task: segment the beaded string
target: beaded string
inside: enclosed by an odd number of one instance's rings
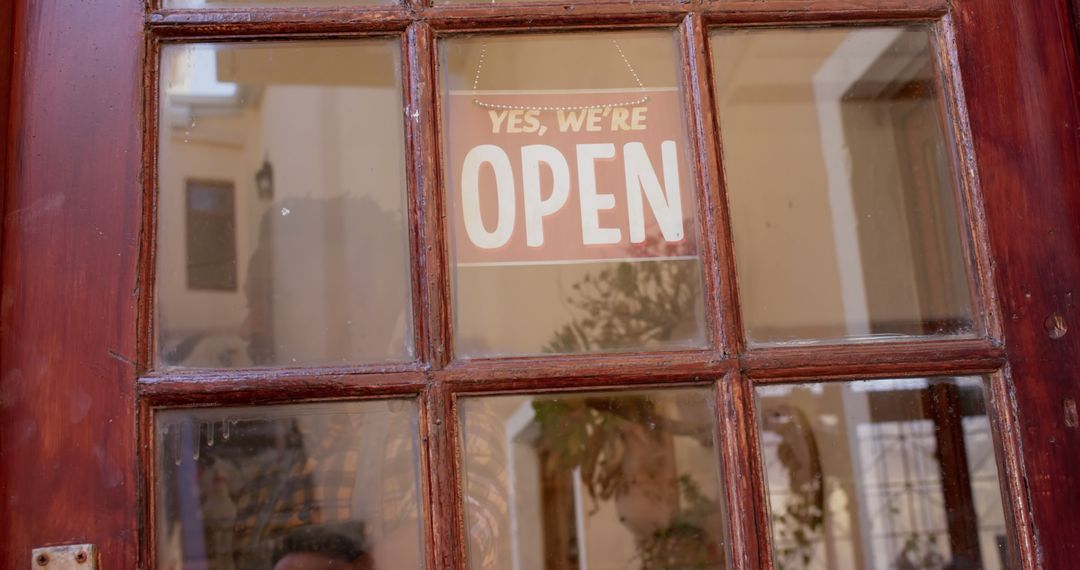
[[[474,104],[486,109],[540,111],[575,111],[595,109],[605,109],[641,105],[650,101],[647,95],[637,99],[612,103],[566,106],[545,106],[509,105],[486,102],[477,99],[473,100]],[[612,43],[615,47],[626,67],[632,76],[639,90],[644,90],[645,88],[639,76],[616,39],[611,39]],[[478,91],[483,67],[487,52],[487,42],[481,44],[479,60],[474,77],[473,86],[473,92]]]

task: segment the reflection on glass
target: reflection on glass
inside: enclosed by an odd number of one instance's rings
[[[522,1],[527,2],[551,2],[554,0],[434,0],[434,4],[438,5],[443,4],[501,4],[511,2],[518,2]]]
[[[608,32],[454,37],[440,42],[446,142],[445,175],[450,232],[457,353],[466,357],[523,354],[690,348],[703,346],[705,338],[694,183],[686,136],[675,34],[670,31]]]
[[[774,553],[777,569],[967,569],[1008,567],[1006,553],[1007,535],[990,424],[987,417],[982,378],[917,379],[769,386],[757,388],[762,450],[768,483]]]
[[[232,408],[168,410],[156,413],[157,568],[203,568],[209,570],[284,570],[306,568],[421,569],[423,554],[418,497],[417,410],[414,400],[394,400]]]
[[[713,46],[717,94],[743,315],[749,340],[757,343],[928,335],[972,334],[974,327],[949,136],[943,118],[942,96],[934,65],[928,27],[829,29],[714,33]]]
[[[398,3],[393,0],[160,0],[163,7],[168,9],[172,8],[195,9],[269,7],[339,7],[384,4],[391,4]]]
[[[404,148],[398,41],[380,39],[349,42],[167,45],[162,52],[157,249],[157,366],[162,367],[220,368],[373,362],[410,359],[412,353],[407,235],[404,213]]]
[[[642,392],[620,392],[531,396],[523,395],[464,399],[462,407],[464,475],[469,567],[474,570],[619,569],[660,570],[725,568],[724,528],[717,456],[713,449],[714,410],[712,390],[695,388]]]

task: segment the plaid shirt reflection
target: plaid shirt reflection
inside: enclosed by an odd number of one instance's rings
[[[357,493],[378,492],[382,499],[381,524],[396,525],[416,516],[416,499],[412,477],[406,476],[413,467],[413,443],[411,438],[388,436],[378,452],[379,458],[364,465],[365,473],[361,473],[359,441],[361,426],[342,416],[335,416],[319,427],[315,445],[289,445],[274,461],[269,461],[238,497],[234,547],[247,558],[263,558],[271,552],[279,539],[291,531],[310,525],[351,526],[359,535],[365,516],[354,509]],[[378,477],[382,489],[366,487],[365,475]],[[383,463],[381,473],[371,473],[372,466]]]

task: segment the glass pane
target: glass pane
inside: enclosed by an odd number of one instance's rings
[[[992,436],[981,378],[940,378],[769,386],[757,388],[762,451],[766,472],[776,566],[783,569],[803,569],[1006,568],[1007,534]]]
[[[503,396],[462,400],[464,482],[469,567],[474,570],[618,569],[645,570],[683,570],[725,567],[724,524],[718,459],[713,440],[716,414],[712,389],[697,388],[656,391]]]
[[[283,7],[340,7],[385,4],[397,4],[395,0],[161,0],[162,6],[167,9],[174,8],[194,9],[203,8],[209,9],[218,8]]]
[[[713,44],[716,85],[744,323],[750,341],[756,343],[968,334],[975,332],[950,143],[927,26],[899,28],[785,30],[714,33]]]
[[[157,367],[221,368],[379,362],[412,359],[410,274],[405,210],[404,135],[399,42],[393,38],[347,42],[210,44],[167,45],[162,52],[159,149],[157,255]]]
[[[157,568],[197,568],[211,570],[273,570],[368,568],[420,569],[423,564],[423,543],[418,487],[417,406],[411,399],[276,406],[169,410],[156,413]]]
[[[450,230],[457,351],[465,356],[590,352],[701,347],[705,340],[693,162],[688,153],[675,32],[655,31],[455,37],[441,41],[446,147],[446,186]]]

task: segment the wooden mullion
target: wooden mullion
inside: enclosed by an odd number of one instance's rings
[[[1012,567],[1033,570],[1040,567],[1038,549],[1032,517],[1026,473],[1024,467],[1021,440],[1021,427],[1018,422],[1015,397],[1007,368],[989,376],[984,388],[987,415],[990,420],[1002,498],[1010,543],[1008,565]]]
[[[599,379],[561,378],[554,380],[538,382],[532,380],[508,377],[484,382],[468,383],[445,383],[447,389],[456,394],[467,394],[471,396],[491,396],[513,394],[539,394],[581,392],[605,392],[633,390],[664,390],[692,386],[702,386],[722,376],[722,372],[710,374],[667,378],[659,378],[644,376],[616,379],[603,378]]]
[[[419,286],[420,300],[419,309],[427,341],[416,348],[421,359],[433,369],[443,368],[453,355],[451,310],[450,278],[447,260],[447,241],[441,180],[440,123],[441,118],[438,82],[438,69],[435,38],[430,25],[421,22],[413,24],[406,32],[409,89],[407,95],[409,103],[405,114],[409,123],[411,154],[410,176],[415,180],[413,192],[415,199],[412,209],[418,225],[416,235],[419,242],[414,252],[414,265],[421,278]]]
[[[700,240],[703,246],[702,265],[705,276],[707,313],[714,344],[723,354],[741,354],[743,344],[732,236],[727,204],[722,162],[721,137],[714,104],[713,84],[707,28],[700,14],[694,14],[687,17],[681,28],[681,40],[689,113],[692,118],[691,138],[696,162],[699,214],[699,226],[703,235]]]
[[[163,38],[200,38],[299,35],[345,35],[400,31],[404,30],[415,18],[407,8],[402,6],[388,6],[347,9],[310,9],[287,8],[261,9],[191,9],[154,11],[147,16],[147,27],[156,35]]]
[[[150,11],[146,23],[151,32],[161,38],[189,38],[193,39],[296,36],[341,37],[400,31],[417,22],[426,22],[439,31],[467,31],[551,28],[624,28],[675,25],[691,14],[702,15],[701,28],[711,25],[847,24],[937,20],[948,13],[948,0],[886,0],[875,2],[864,0],[775,1],[739,0],[724,2],[673,2],[669,1],[552,3],[542,2],[488,3],[432,5],[429,0],[407,0],[404,5],[370,6],[347,8],[303,8],[293,7],[250,9],[233,8],[203,9],[165,9]]]
[[[906,342],[885,342],[879,343],[760,348],[751,350],[740,359],[742,371],[758,383],[782,383],[800,380],[853,379],[919,375],[966,375],[997,371],[1004,364],[1006,356],[1004,348],[994,341],[986,339],[923,339]]]
[[[136,404],[137,447],[137,496],[139,523],[142,529],[138,541],[136,559],[139,568],[157,569],[157,511],[159,507],[156,492],[157,443],[154,432],[153,407],[144,399],[138,399]]]
[[[727,550],[729,554],[729,568],[736,570],[751,570],[772,567],[771,551],[771,535],[768,519],[768,500],[763,471],[756,419],[753,389],[749,380],[736,371],[725,377],[716,384],[718,420],[718,444],[722,466],[724,499],[726,512]]]
[[[474,390],[482,390],[485,385],[502,382],[530,383],[538,389],[568,380],[579,383],[588,382],[600,386],[647,381],[660,382],[685,378],[717,376],[735,368],[736,362],[712,351],[690,351],[686,352],[671,352],[563,355],[455,361],[444,370],[432,372],[433,376],[438,381],[475,385]]]
[[[417,449],[419,468],[418,483],[418,508],[422,524],[423,568],[437,568],[436,545],[438,533],[442,530],[437,521],[432,508],[438,487],[433,475],[434,471],[430,449],[433,431],[431,397],[431,388],[429,384],[421,394],[417,405],[418,413],[417,423],[418,431]]]
[[[405,201],[409,240],[409,263],[411,279],[410,296],[413,337],[413,351],[420,361],[425,363],[430,361],[431,331],[427,301],[428,286],[424,261],[424,249],[427,242],[423,220],[423,209],[425,189],[425,178],[422,163],[416,159],[424,154],[423,134],[421,126],[413,114],[423,105],[416,93],[421,83],[419,78],[423,72],[419,63],[420,57],[416,50],[416,31],[414,25],[401,36],[402,66],[401,76],[404,106],[402,113],[405,137],[407,195]]]
[[[711,24],[775,25],[796,23],[807,24],[822,24],[835,23],[844,24],[928,20],[936,20],[949,12],[949,0],[731,0],[721,1],[705,2],[702,8],[706,21]]]
[[[414,320],[418,329],[416,351],[428,369],[441,369],[452,356],[449,274],[447,268],[441,185],[440,181],[438,73],[435,37],[428,23],[411,24],[405,34],[405,72],[407,105],[405,111],[409,144],[410,215],[415,243],[412,250],[412,263],[415,279]],[[421,443],[424,467],[423,511],[425,520],[424,545],[426,567],[465,570],[465,540],[459,452],[457,442],[457,420],[452,398],[439,381],[433,381],[429,372],[425,377],[425,389],[420,401]],[[422,10],[425,0],[419,0],[409,6],[414,10]]]
[[[424,364],[417,362],[402,362],[398,363],[380,363],[353,365],[318,365],[295,367],[256,367],[227,369],[223,368],[183,368],[148,371],[141,375],[139,381],[145,383],[192,380],[197,381],[214,381],[219,380],[228,381],[246,379],[258,381],[271,381],[296,377],[328,377],[357,376],[418,372],[424,370]]]
[[[421,370],[380,373],[344,374],[327,371],[281,371],[192,374],[140,378],[137,385],[139,399],[155,406],[216,405],[246,405],[278,402],[287,403],[331,399],[353,399],[371,397],[381,397],[419,393],[426,384],[426,378]]]
[[[708,25],[701,14],[688,17],[684,27],[684,56],[694,97],[690,111],[698,118],[693,131],[697,146],[703,205],[701,222],[709,231],[706,240],[710,262],[705,264],[714,272],[713,302],[720,315],[718,332],[721,343],[720,348],[726,354],[737,355],[743,352],[744,341],[739,300],[735,255],[726,191],[720,124],[715,105]],[[729,555],[728,567],[737,570],[753,570],[772,567],[767,496],[762,468],[752,388],[749,380],[736,369],[716,383],[718,454],[722,467],[727,551]]]
[[[572,2],[488,2],[437,4],[431,0],[407,0],[401,5],[360,6],[344,8],[315,8],[293,7],[262,8],[156,9],[149,12],[146,24],[163,37],[175,34],[253,34],[289,32],[330,33],[363,30],[402,30],[414,21],[428,22],[438,29],[487,29],[503,27],[568,26],[603,26],[674,24],[690,13],[702,13],[709,24],[857,23],[938,19],[949,11],[949,0],[731,0],[720,2],[697,1],[647,0],[640,2],[579,0]]]
[[[954,24],[949,14],[935,24],[932,39],[935,71],[939,81],[941,92],[940,103],[955,172],[953,178],[959,186],[954,194],[959,216],[960,231],[968,272],[976,329],[994,339],[1003,339],[999,300],[994,289],[993,258],[991,251],[984,205],[979,187],[979,178],[964,92],[959,70]]]
[[[575,4],[560,3],[556,4],[533,2],[491,4],[487,3],[443,5],[425,9],[417,13],[418,18],[431,24],[433,28],[443,31],[487,31],[517,29],[527,31],[543,28],[555,28],[566,29],[585,28],[589,29],[647,27],[678,24],[691,9],[691,5],[647,0],[642,2],[586,2]]]
[[[136,374],[141,375],[152,369],[156,355],[156,281],[158,177],[158,150],[160,126],[159,108],[160,98],[160,42],[148,33],[144,42],[145,55],[143,65],[143,101],[142,180],[141,228],[139,238],[139,255],[137,263],[137,289],[134,293],[138,298],[135,366]]]
[[[423,397],[424,408],[426,412],[427,436],[423,443],[428,454],[429,484],[432,491],[425,508],[430,510],[431,532],[426,548],[432,561],[430,568],[453,570],[464,570],[466,566],[466,536],[464,514],[464,480],[461,469],[460,431],[456,404],[453,395],[444,383],[434,383],[429,385]]]

